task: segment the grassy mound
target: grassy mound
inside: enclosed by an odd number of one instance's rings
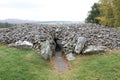
[[[119,80],[120,78],[120,52],[109,53],[101,55],[97,55],[79,56],[75,56],[77,57],[76,60],[70,62],[72,66],[72,69],[66,72],[62,73],[60,73],[54,70],[53,69],[51,66],[49,61],[46,61],[39,56],[34,50],[22,49],[24,50],[13,48],[12,48],[5,46],[0,46],[0,80]]]

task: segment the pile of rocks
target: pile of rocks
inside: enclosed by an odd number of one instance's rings
[[[69,53],[74,52],[79,53],[77,54],[81,53],[81,52],[85,46],[89,46],[93,45],[98,46],[105,46],[110,49],[120,49],[120,32],[114,28],[110,28],[94,24],[51,24],[18,24],[20,25],[16,25],[16,27],[8,28],[9,29],[0,30],[0,42],[3,43],[9,44],[14,43],[18,41],[27,41],[33,44],[33,48],[34,48],[38,49],[41,55],[44,55],[45,59],[46,57],[46,55],[45,55],[47,51],[43,48],[46,48],[50,50],[48,51],[53,51],[50,54],[51,57],[51,54],[55,49],[56,45],[55,39],[57,39],[61,41],[61,43],[62,49],[65,53]],[[48,45],[49,47],[46,46]],[[80,49],[82,50],[77,50]]]

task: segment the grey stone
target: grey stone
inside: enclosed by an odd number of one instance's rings
[[[52,54],[51,46],[48,40],[46,41],[41,43],[41,53],[40,51],[41,56],[45,59],[51,59],[49,58],[53,55]]]
[[[32,43],[27,41],[22,41],[20,40],[14,43],[9,44],[8,46],[20,48],[32,48],[33,46],[33,44]]]
[[[75,58],[72,53],[70,53],[66,55],[66,59],[69,61],[75,60]]]
[[[78,37],[77,42],[75,48],[75,50],[74,51],[78,54],[80,54],[84,48],[85,46],[85,44],[87,40],[85,37]]]
[[[89,45],[91,46],[87,46],[87,47],[83,52],[83,54],[88,53],[100,53],[105,51],[106,47],[105,46],[101,46]]]

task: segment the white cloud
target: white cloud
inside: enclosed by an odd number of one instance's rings
[[[62,20],[79,21],[83,21],[86,17],[88,12],[91,8],[90,7],[94,4],[92,3],[99,1],[97,0],[82,0],[84,1],[76,0],[2,0],[0,3],[0,19],[13,18],[25,19],[36,20],[46,20],[50,21],[51,20]]]

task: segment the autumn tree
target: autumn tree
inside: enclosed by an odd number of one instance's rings
[[[114,19],[115,21],[114,26],[120,27],[120,0],[112,0],[113,9],[114,15]]]
[[[100,24],[107,26],[116,27],[120,27],[120,0],[100,0],[100,5],[99,10],[100,8],[100,16],[96,18],[100,21]]]
[[[100,0],[99,2],[94,4],[92,7],[92,9],[89,13],[88,17],[86,18],[86,22],[93,23],[98,23],[105,26],[116,27],[120,27],[120,0]]]
[[[104,1],[102,0],[100,4],[100,8],[99,6],[100,10],[100,16],[96,18],[100,21],[100,24],[107,26],[114,26],[114,20],[113,9],[110,2],[108,1]]]

